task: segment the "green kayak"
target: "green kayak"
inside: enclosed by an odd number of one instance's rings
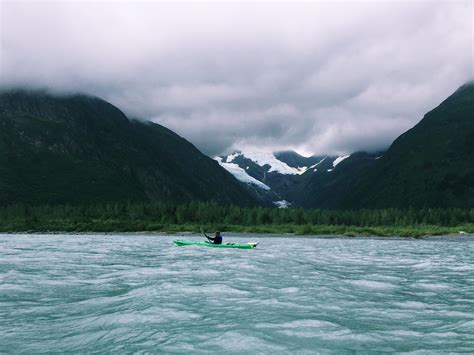
[[[236,244],[232,243],[222,244],[213,244],[205,241],[203,242],[185,241],[175,240],[174,243],[178,246],[201,246],[217,248],[233,248],[248,249],[252,249],[256,247],[258,243],[254,243]]]

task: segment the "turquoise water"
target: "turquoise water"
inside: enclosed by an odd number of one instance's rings
[[[371,351],[474,352],[474,236],[437,238],[421,240],[234,236],[225,239],[234,242],[258,241],[260,246],[254,250],[220,249],[197,247],[174,247],[172,239],[197,240],[201,238],[190,236],[131,235],[0,235],[0,352],[134,352],[200,352],[287,353]]]

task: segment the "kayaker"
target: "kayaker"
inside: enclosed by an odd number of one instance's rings
[[[223,239],[220,232],[218,231],[216,231],[214,237],[211,237],[207,236],[204,232],[204,234],[209,241],[214,244],[222,244],[222,241]]]

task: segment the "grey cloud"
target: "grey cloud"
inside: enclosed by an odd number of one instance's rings
[[[415,124],[422,116],[463,83],[473,78],[471,1],[332,3],[272,3],[74,2],[27,2],[2,1],[0,5],[1,19],[0,86],[47,87],[56,91],[81,91],[97,95],[115,104],[131,116],[158,122],[174,130],[211,155],[241,148],[269,150],[297,149],[302,152],[340,154],[360,150],[377,150],[385,148],[401,133]]]

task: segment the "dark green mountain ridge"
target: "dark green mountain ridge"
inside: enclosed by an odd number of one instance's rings
[[[404,208],[413,207],[418,208],[449,207],[470,208],[474,206],[474,84],[471,82],[461,87],[434,109],[426,114],[419,123],[396,139],[380,159],[366,159],[358,153],[340,163],[334,173],[338,174],[335,179],[330,180],[313,176],[305,182],[298,203],[306,207],[314,207],[348,209],[359,208]]]
[[[474,206],[474,99],[474,83],[468,83],[460,88],[436,108],[426,114],[419,123],[396,139],[386,152],[371,154],[361,152],[353,154],[333,168],[334,157],[303,157],[294,152],[276,152],[275,156],[292,167],[318,165],[301,175],[285,175],[267,171],[269,167],[263,167],[242,156],[234,159],[247,173],[272,187],[271,196],[261,196],[248,186],[237,181],[216,162],[200,153],[193,145],[166,128],[156,124],[129,119],[116,107],[98,98],[84,95],[53,95],[45,91],[15,90],[0,92],[0,204],[24,203],[35,204],[82,204],[129,201],[164,201],[171,202],[210,201],[247,206],[283,198],[292,202],[293,206],[312,208],[356,209],[361,208],[455,207],[470,208]]]
[[[374,153],[358,152],[353,154],[348,158],[339,163],[336,168],[332,168],[332,162],[330,166],[321,164],[316,172],[310,171],[306,172],[301,178],[301,182],[292,192],[291,198],[295,205],[307,208],[321,208],[325,209],[336,208],[341,201],[359,181],[360,177],[368,169],[372,168],[382,153]]]
[[[81,95],[54,95],[44,91],[13,90],[0,92],[0,204],[24,203],[39,204],[70,204],[136,201],[214,201],[227,204],[248,205],[256,204],[254,197],[213,160],[199,152],[192,144],[166,128],[157,124],[130,120],[116,107],[96,97]]]

